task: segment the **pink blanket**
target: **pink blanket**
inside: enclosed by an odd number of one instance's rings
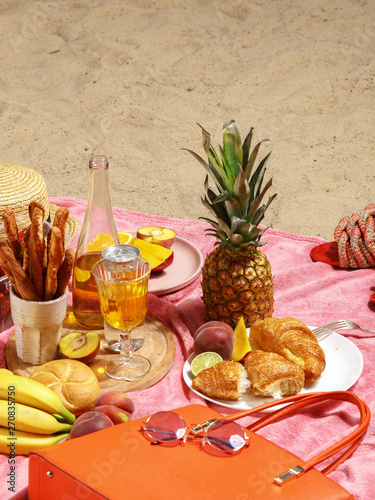
[[[274,317],[294,316],[312,327],[343,318],[351,319],[366,328],[375,329],[375,305],[368,301],[375,288],[374,270],[342,270],[325,264],[311,261],[310,249],[325,241],[318,238],[293,235],[269,228],[262,239],[268,242],[263,248],[270,261],[274,277],[275,297]],[[200,285],[200,276],[192,284],[176,292],[159,297],[151,295],[149,301],[149,314],[162,322],[173,332],[177,346],[176,359],[170,371],[160,382],[146,390],[130,393],[136,405],[135,419],[159,410],[176,408],[194,403],[207,404],[204,400],[191,391],[185,384],[182,377],[183,364],[192,350],[192,335],[204,319]],[[352,429],[357,423],[356,410],[345,406],[346,417],[342,418],[344,405],[326,404],[317,410],[304,412],[259,431],[262,435],[306,459],[323,450]],[[362,442],[352,456],[329,476],[359,499],[375,498],[373,475],[375,468],[375,430],[371,425]],[[174,228],[177,234],[193,243],[205,256],[213,247],[213,239],[205,235],[206,224],[198,221],[174,219],[138,213],[118,208],[113,209],[118,230],[134,229],[143,225],[160,225]],[[354,330],[342,332],[361,350],[364,361],[364,368],[361,376],[351,389],[366,401],[373,412],[375,405],[375,393],[373,389],[373,374],[375,370],[375,343],[373,335]],[[27,490],[28,458],[17,456],[16,473],[16,495],[8,490],[7,477],[9,466],[6,456],[0,456],[0,499],[25,499]],[[68,207],[72,215],[82,222],[87,203],[76,198],[51,198],[51,203]],[[0,335],[0,366],[5,366],[4,347],[13,330],[9,330]],[[224,415],[234,410],[209,404]],[[72,243],[73,248],[77,243],[78,233]],[[255,420],[255,416],[247,418],[249,423]]]

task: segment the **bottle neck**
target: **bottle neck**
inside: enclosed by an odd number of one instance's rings
[[[89,168],[89,189],[87,207],[77,248],[77,252],[78,256],[86,252],[87,245],[93,242],[98,234],[105,234],[110,236],[115,244],[118,243],[118,236],[112,210],[109,189],[109,178],[108,161],[105,157],[99,156],[95,156],[90,159]]]
[[[100,155],[96,155],[91,157],[89,163],[89,167],[90,171],[104,170],[107,171],[109,166],[108,159],[104,156]]]

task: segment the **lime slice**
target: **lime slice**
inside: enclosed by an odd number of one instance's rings
[[[203,370],[212,366],[224,360],[217,352],[208,352],[204,352],[196,356],[193,360],[191,364],[191,370],[194,376],[195,376]]]

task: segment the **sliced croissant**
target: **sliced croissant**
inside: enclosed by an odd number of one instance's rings
[[[192,388],[210,397],[226,400],[238,400],[241,395],[249,388],[250,383],[246,376],[246,371],[241,363],[233,361],[222,361],[211,367],[204,370],[197,374],[192,383]]]
[[[284,357],[272,352],[267,352],[260,350],[255,350],[248,354],[245,360],[245,366],[248,378],[252,385],[252,390],[253,394],[259,396],[272,397],[276,399],[287,396],[299,393],[302,389],[304,384],[304,372],[301,367],[285,359]]]
[[[325,368],[325,355],[315,336],[309,328],[302,322],[294,318],[288,317],[281,319],[270,317],[254,323],[250,330],[250,336],[258,345],[262,350],[276,353],[282,356],[288,360],[302,367],[304,371],[306,380],[315,380],[321,375]]]

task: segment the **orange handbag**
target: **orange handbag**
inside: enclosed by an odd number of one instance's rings
[[[146,438],[142,429],[143,418],[118,425],[78,438],[66,441],[47,449],[31,453],[29,461],[29,500],[89,500],[158,499],[162,500],[207,498],[244,500],[261,499],[279,499],[340,500],[355,498],[327,476],[353,452],[369,425],[370,413],[368,406],[353,393],[345,391],[323,393],[314,393],[292,396],[224,417],[207,406],[192,405],[172,411],[182,416],[187,424],[200,424],[210,419],[235,420],[275,406],[285,405],[271,413],[267,413],[245,430],[249,440],[249,446],[232,455],[218,456],[208,452],[198,439],[190,440],[184,445],[171,446],[162,444],[155,446]],[[327,450],[306,462],[289,452],[255,433],[255,431],[276,420],[308,406],[333,400],[344,401],[356,405],[361,419],[356,429]],[[343,451],[321,472],[313,467],[319,463],[336,454]]]

